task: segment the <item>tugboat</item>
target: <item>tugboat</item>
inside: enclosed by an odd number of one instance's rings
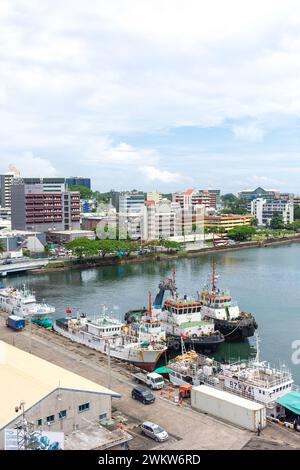
[[[153,318],[159,319],[161,329],[166,335],[166,342],[168,349],[180,351],[182,339],[186,347],[199,351],[208,352],[214,352],[218,346],[224,342],[224,337],[220,332],[215,330],[214,320],[210,319],[202,319],[200,311],[201,307],[201,302],[196,300],[189,299],[186,295],[180,298],[178,294],[175,279],[175,271],[172,277],[166,279],[159,284],[159,291],[156,296],[151,310]],[[138,310],[131,310],[125,314],[125,321],[129,324],[139,324],[147,312],[145,308]],[[164,295],[166,291],[170,291],[172,297],[163,303]]]
[[[202,305],[201,309],[202,317],[205,318],[213,319],[215,325],[215,329],[221,332],[224,336],[226,341],[240,341],[253,336],[258,326],[256,320],[251,314],[242,311],[241,312],[237,303],[233,301],[229,291],[221,290],[217,287],[217,283],[218,275],[215,267],[215,263],[212,264],[212,273],[210,279],[211,285],[207,285],[199,296],[199,300]]]

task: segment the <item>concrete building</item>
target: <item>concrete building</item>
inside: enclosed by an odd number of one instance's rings
[[[171,202],[167,199],[163,199],[158,204],[153,201],[146,201],[144,206],[141,227],[142,238],[145,240],[151,240],[166,239],[180,241],[184,241],[186,237],[191,237],[189,241],[193,241],[196,235],[203,233],[204,207],[203,205],[187,206],[189,207],[182,208],[178,202]]]
[[[14,177],[14,173],[8,173],[6,174],[0,175],[0,207],[5,208],[10,208],[11,206],[11,188]]]
[[[269,199],[261,198],[257,198],[251,201],[251,212],[253,216],[257,218],[259,226],[265,226],[269,225],[272,218],[274,214],[278,214],[282,216],[284,224],[291,224],[294,220],[294,207],[293,200],[278,197],[276,198]]]
[[[101,424],[111,420],[112,404],[112,398],[120,398],[119,394],[103,386],[21,350],[0,340],[0,366],[1,386],[0,393],[1,397],[0,418],[0,450],[5,448],[5,430],[16,428],[21,418],[21,411],[15,411],[22,401],[24,404],[26,420],[34,425],[35,430],[42,431],[64,432],[65,448],[72,448],[72,439],[76,439],[76,434],[92,428],[94,434],[98,430],[99,440],[95,446],[105,448],[113,446],[120,442],[128,440],[125,435],[120,436],[118,432],[112,435]],[[89,439],[87,430],[86,441],[89,445]]]
[[[152,191],[153,192],[148,192],[146,198],[147,201],[154,201],[155,203],[159,203],[162,199],[162,195],[161,193]]]
[[[33,179],[15,179],[12,188],[12,229],[37,231],[46,232],[50,229],[55,230],[69,230],[80,229],[80,194],[76,192],[72,192],[66,191],[64,182],[57,180],[44,178],[43,180]]]
[[[4,249],[3,258],[12,257],[23,257],[23,249],[26,249],[33,253],[43,253],[45,249],[46,239],[46,234],[41,232],[23,231],[12,231],[4,230],[0,232],[0,241]]]
[[[160,202],[156,203],[152,200],[146,201],[143,210],[141,227],[142,239],[145,240],[151,240],[168,239],[172,237],[176,236],[176,212],[170,201],[164,199]]]
[[[119,198],[119,212],[122,213],[126,213],[141,212],[142,209],[144,205],[145,200],[145,196],[143,192],[136,191],[132,191],[130,192],[120,193]]]
[[[220,190],[203,190],[199,191],[193,188],[189,188],[184,192],[178,192],[173,194],[172,197],[173,202],[177,202],[183,208],[190,206],[203,205],[207,209],[216,208],[218,201],[219,203]]]
[[[83,186],[89,189],[91,189],[91,179],[89,178],[78,176],[73,176],[75,177],[70,177],[66,178],[66,184],[68,187],[78,185]]]
[[[225,232],[237,226],[250,226],[253,219],[253,215],[248,214],[244,215],[226,214],[227,215],[217,215],[209,216],[205,215],[204,220],[204,227],[208,229],[216,228],[220,229],[224,229]]]
[[[199,191],[201,198],[202,196],[202,200],[201,204],[204,204],[206,208],[212,208],[216,209],[220,204],[220,196],[221,192],[220,190],[206,189],[200,189]]]
[[[94,231],[86,230],[75,230],[51,231],[51,230],[47,232],[47,239],[49,243],[65,244],[70,242],[79,238],[86,238],[90,240],[95,240],[96,236]]]

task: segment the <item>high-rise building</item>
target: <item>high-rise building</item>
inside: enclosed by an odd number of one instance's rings
[[[11,206],[11,188],[14,176],[14,174],[12,173],[8,173],[6,174],[0,175],[0,206],[3,208],[10,208]]]
[[[68,187],[78,185],[83,186],[89,189],[91,189],[91,179],[89,178],[78,176],[73,176],[75,177],[70,177],[66,178],[66,183]]]
[[[36,179],[14,179],[11,192],[12,202],[12,229],[47,232],[49,230],[75,230],[80,228],[80,194],[77,192],[71,192],[66,190],[65,184],[58,180],[52,179],[46,179],[42,180]]]

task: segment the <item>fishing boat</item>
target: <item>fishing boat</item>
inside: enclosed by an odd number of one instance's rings
[[[49,317],[55,312],[55,307],[52,306],[45,303],[38,303],[35,294],[24,285],[23,285],[22,289],[18,289],[11,287],[2,287],[0,290],[0,309],[8,313],[17,315],[25,319],[29,319],[34,323],[49,329],[52,328],[52,321]]]
[[[202,318],[205,318],[213,320],[216,330],[220,331],[224,336],[226,341],[240,341],[253,336],[258,326],[256,320],[251,314],[241,311],[237,303],[233,300],[229,291],[225,290],[219,289],[217,285],[218,275],[215,266],[213,262],[211,275],[208,283],[205,287],[200,295],[198,295],[198,299],[201,304],[201,310]]]
[[[83,344],[110,356],[129,363],[148,371],[153,371],[162,355],[166,351],[167,347],[164,341],[164,336],[155,320],[149,319],[141,323],[140,327],[127,325],[112,317],[104,314],[99,317],[94,319],[89,318],[85,315],[77,315],[77,317],[63,317],[54,321],[53,328],[56,332],[68,338],[73,341]]]
[[[167,366],[171,383],[177,386],[188,384],[195,386],[203,384],[236,394],[248,399],[253,400],[266,406],[268,415],[276,415],[276,411],[278,406],[276,402],[279,398],[292,391],[294,381],[291,373],[284,365],[279,369],[272,367],[265,361],[260,361],[259,354],[258,346],[256,357],[247,361],[240,361],[224,364],[216,361],[203,355],[199,355],[195,351],[183,352],[183,354],[170,361]]]

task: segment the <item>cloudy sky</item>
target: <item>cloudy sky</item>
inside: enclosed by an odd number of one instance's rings
[[[157,189],[166,192],[191,186],[219,188],[226,192],[259,186],[300,192],[300,4],[299,0],[96,0],[0,0],[0,172],[6,172],[9,164],[14,164],[24,176],[61,176],[78,175],[91,176],[94,188],[100,190],[137,188],[146,190]]]

